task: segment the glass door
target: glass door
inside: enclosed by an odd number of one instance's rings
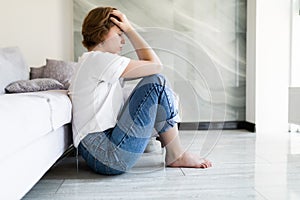
[[[97,6],[112,6],[117,8],[126,14],[138,31],[158,54],[164,65],[164,73],[178,95],[180,100],[180,111],[183,122],[240,121],[245,121],[245,113],[246,43],[246,0],[188,0],[190,1],[182,0],[128,0],[124,1],[114,0],[74,0],[74,36],[75,58],[81,55],[84,50],[81,44],[81,28],[82,20],[90,9]],[[121,54],[135,58],[134,51],[128,41]]]

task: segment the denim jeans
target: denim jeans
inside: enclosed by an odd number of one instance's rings
[[[79,152],[85,160],[88,166],[97,173],[109,175],[114,175],[121,174],[131,169],[143,153],[154,130],[155,130],[157,134],[162,134],[175,125],[179,119],[177,105],[174,93],[167,85],[164,76],[160,75],[152,75],[143,78],[134,89],[124,106],[115,127],[102,132],[90,133],[81,141],[78,147]]]

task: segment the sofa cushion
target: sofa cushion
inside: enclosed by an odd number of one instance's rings
[[[65,86],[65,89],[68,89],[70,82],[69,84],[70,79],[74,72],[76,64],[75,62],[71,62],[65,61],[60,60],[46,59],[46,65],[43,71],[43,77],[41,78],[52,78],[57,80]]]
[[[46,78],[39,78],[41,79],[26,80],[22,80],[11,83],[5,88],[6,93],[16,93],[33,92],[49,90],[57,90],[62,89],[65,87],[61,83],[54,79]]]
[[[44,66],[38,67],[31,67],[30,70],[30,79],[44,78],[43,75],[45,67],[45,64]]]
[[[0,48],[0,94],[2,94],[5,92],[4,89],[9,83],[19,80],[28,80],[29,78],[29,69],[26,63],[25,62],[21,52],[19,48],[17,47],[10,47],[6,48]]]
[[[0,132],[0,136],[3,142],[0,146],[0,162],[4,158],[23,148],[29,144],[63,125],[71,122],[71,102],[67,95],[67,90],[52,90],[48,91],[26,93],[8,94],[0,95],[0,119],[1,123]]]

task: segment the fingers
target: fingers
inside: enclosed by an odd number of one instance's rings
[[[122,14],[122,12],[121,11],[116,9],[117,10],[112,10],[111,12],[112,14],[117,16]]]
[[[110,16],[110,20],[116,25],[120,27],[121,23],[121,22],[116,19],[117,18],[111,17]]]
[[[124,20],[123,14],[119,11],[117,10],[113,10],[111,13],[112,17],[110,17],[110,20],[115,24],[120,27],[120,26]],[[118,18],[120,19],[118,21],[117,17]],[[113,17],[114,15],[115,17]],[[115,18],[116,16],[117,18]]]
[[[117,17],[122,21],[124,21],[125,17],[125,16],[121,11],[117,10],[113,10],[111,13],[113,15]]]
[[[129,21],[127,20],[126,15],[123,14],[123,13],[118,10],[113,10],[111,13],[112,17],[110,17],[110,20],[116,25],[124,32],[129,32],[132,28],[132,27]]]
[[[126,24],[125,24],[121,21],[120,21],[114,17],[110,17],[110,20],[124,32],[126,32],[127,28],[126,30]]]

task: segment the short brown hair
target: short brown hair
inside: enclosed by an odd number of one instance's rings
[[[117,9],[116,8],[110,7],[97,7],[90,11],[86,17],[85,18],[82,27],[82,32],[83,40],[82,42],[83,46],[87,48],[88,50],[94,47],[100,43],[104,41],[104,36],[109,33],[110,28],[114,26],[115,24],[110,20],[111,14],[112,11]]]

